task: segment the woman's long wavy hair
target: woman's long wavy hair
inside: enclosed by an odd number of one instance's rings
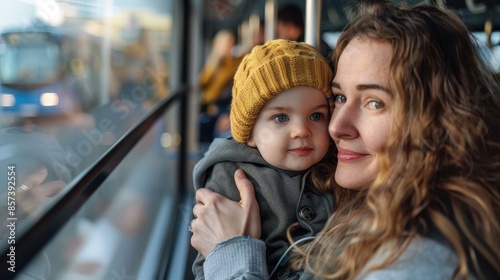
[[[500,274],[500,130],[500,113],[499,88],[494,72],[487,67],[477,50],[473,37],[458,17],[452,12],[428,5],[402,9],[386,2],[373,5],[360,5],[357,16],[348,24],[339,38],[335,52],[335,64],[350,41],[356,38],[385,42],[392,47],[393,55],[390,63],[389,84],[393,97],[393,112],[392,131],[380,162],[381,170],[374,183],[361,191],[351,201],[341,204],[329,220],[321,234],[307,248],[299,248],[302,263],[315,274],[327,279],[352,279],[360,275],[367,264],[378,253],[390,247],[385,260],[372,269],[389,266],[397,259],[415,236],[428,234],[432,228],[441,234],[459,257],[454,278],[466,278],[472,272],[480,278],[485,278],[483,266],[488,266],[496,274]]]

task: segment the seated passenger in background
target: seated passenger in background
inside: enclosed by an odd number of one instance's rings
[[[263,45],[257,46],[244,58],[235,75],[230,115],[232,139],[219,138],[214,140],[204,158],[194,167],[194,189],[205,187],[215,191],[235,201],[240,201],[239,192],[234,181],[234,172],[238,169],[243,169],[255,186],[256,196],[259,202],[262,226],[261,239],[265,241],[267,246],[267,267],[270,274],[277,265],[288,266],[286,258],[280,261],[290,244],[287,238],[289,232],[296,241],[305,237],[315,236],[321,229],[334,208],[334,200],[333,195],[315,188],[310,175],[328,174],[334,168],[329,135],[327,129],[333,103],[330,83],[333,74],[326,60],[310,45],[293,41],[281,40],[272,40]],[[204,257],[199,253],[192,269],[197,279],[202,279]]]
[[[208,143],[212,142],[214,138],[219,137],[227,131],[219,127],[214,127],[220,116],[228,115],[231,99],[231,89],[233,85],[233,77],[242,59],[241,55],[234,55],[233,50],[236,45],[236,37],[231,31],[225,30],[221,30],[215,35],[212,46],[211,51],[204,65],[199,77],[199,84],[202,92],[201,99],[201,107],[199,139],[200,143]]]

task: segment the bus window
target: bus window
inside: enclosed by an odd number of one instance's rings
[[[0,66],[1,68],[0,77],[3,85],[15,88],[32,85],[41,85],[53,83],[58,78],[59,62],[59,50],[56,44],[49,41],[44,40],[40,42],[30,41],[26,44],[8,45],[7,49],[3,55],[4,58]]]

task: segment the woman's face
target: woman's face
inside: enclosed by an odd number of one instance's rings
[[[329,126],[329,132],[338,149],[338,165],[335,175],[337,183],[344,188],[353,189],[360,189],[370,187],[380,170],[378,159],[390,133],[392,96],[388,86],[389,72],[389,65],[392,55],[392,49],[389,44],[367,39],[354,38],[347,46],[339,58],[336,74],[332,82],[332,90],[335,97],[335,108]]]

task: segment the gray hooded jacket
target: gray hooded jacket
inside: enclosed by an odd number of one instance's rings
[[[259,204],[262,226],[261,238],[266,244],[266,252],[267,267],[270,273],[290,244],[286,236],[287,227],[297,222],[299,226],[292,231],[295,240],[308,236],[314,236],[321,230],[334,208],[334,199],[332,195],[319,193],[309,179],[308,172],[290,172],[272,166],[263,159],[258,150],[230,139],[216,138],[203,158],[194,166],[194,189],[205,187],[221,194],[236,202],[240,200],[239,193],[234,180],[234,174],[237,169],[242,169],[250,181],[254,184],[256,197]],[[204,258],[199,253],[193,265],[193,272],[197,279],[203,279],[203,266]],[[283,266],[287,266],[284,262]]]

